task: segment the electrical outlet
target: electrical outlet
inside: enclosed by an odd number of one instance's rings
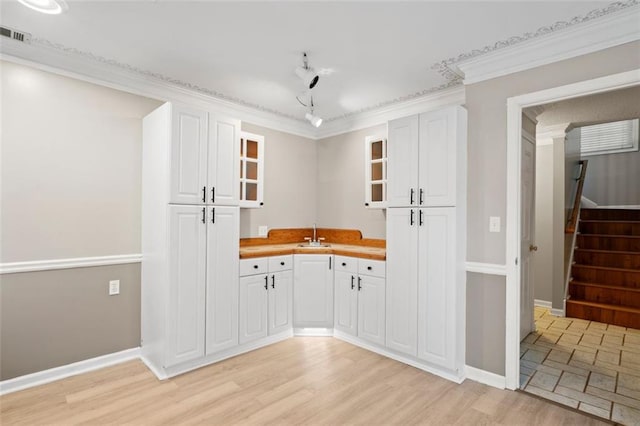
[[[268,233],[268,226],[259,226],[258,229],[258,235],[261,237],[267,237]]]
[[[490,219],[489,228],[489,232],[496,233],[500,232],[501,226],[501,218],[499,217],[492,216]]]
[[[118,280],[113,280],[109,281],[109,295],[115,295],[119,294],[120,290],[120,281]]]

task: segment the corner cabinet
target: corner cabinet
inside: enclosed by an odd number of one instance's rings
[[[160,378],[169,377],[210,356],[238,345],[238,290],[239,213],[237,194],[238,183],[239,121],[184,106],[166,103],[143,119],[142,185],[141,349],[144,360]]]
[[[385,208],[387,204],[387,141],[385,137],[378,135],[376,136],[368,136],[365,140],[365,207],[372,208]]]
[[[264,203],[264,136],[254,134],[246,132],[241,132],[240,151],[240,183],[239,187],[240,195],[240,207],[247,208],[260,208]]]
[[[414,357],[428,365],[457,379],[462,378],[464,370],[466,273],[464,267],[466,256],[466,112],[462,107],[454,106],[435,111],[391,121],[389,125],[388,157],[389,171],[388,179],[389,193],[387,221],[386,346],[392,350]]]

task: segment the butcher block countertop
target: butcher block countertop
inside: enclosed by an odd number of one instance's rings
[[[317,228],[317,237],[326,239],[321,243],[329,245],[329,247],[298,247],[305,242],[304,237],[312,237],[313,233],[312,228],[298,228],[294,229],[276,229],[270,230],[267,238],[248,238],[240,240],[240,259],[293,254],[331,254],[363,258],[375,260],[386,260],[386,241],[377,239],[363,239],[360,230],[350,230],[321,228]]]

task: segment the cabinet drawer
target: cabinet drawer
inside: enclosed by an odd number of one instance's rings
[[[282,256],[277,256],[269,257],[268,264],[268,268],[269,272],[277,272],[287,270],[291,270],[293,267],[293,255],[284,255]]]
[[[358,273],[358,260],[357,258],[335,255],[335,271],[338,272],[340,271],[345,272],[356,274]]]
[[[386,262],[382,261],[371,260],[365,259],[359,259],[358,264],[358,273],[361,275],[366,275],[371,276],[380,277],[384,278],[386,274]]]
[[[268,258],[262,257],[263,258],[241,259],[240,262],[240,276],[245,276],[259,274],[268,272]]]

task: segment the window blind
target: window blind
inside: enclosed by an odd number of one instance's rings
[[[580,137],[581,153],[584,155],[591,155],[607,153],[634,151],[638,151],[638,119],[580,127]]]

